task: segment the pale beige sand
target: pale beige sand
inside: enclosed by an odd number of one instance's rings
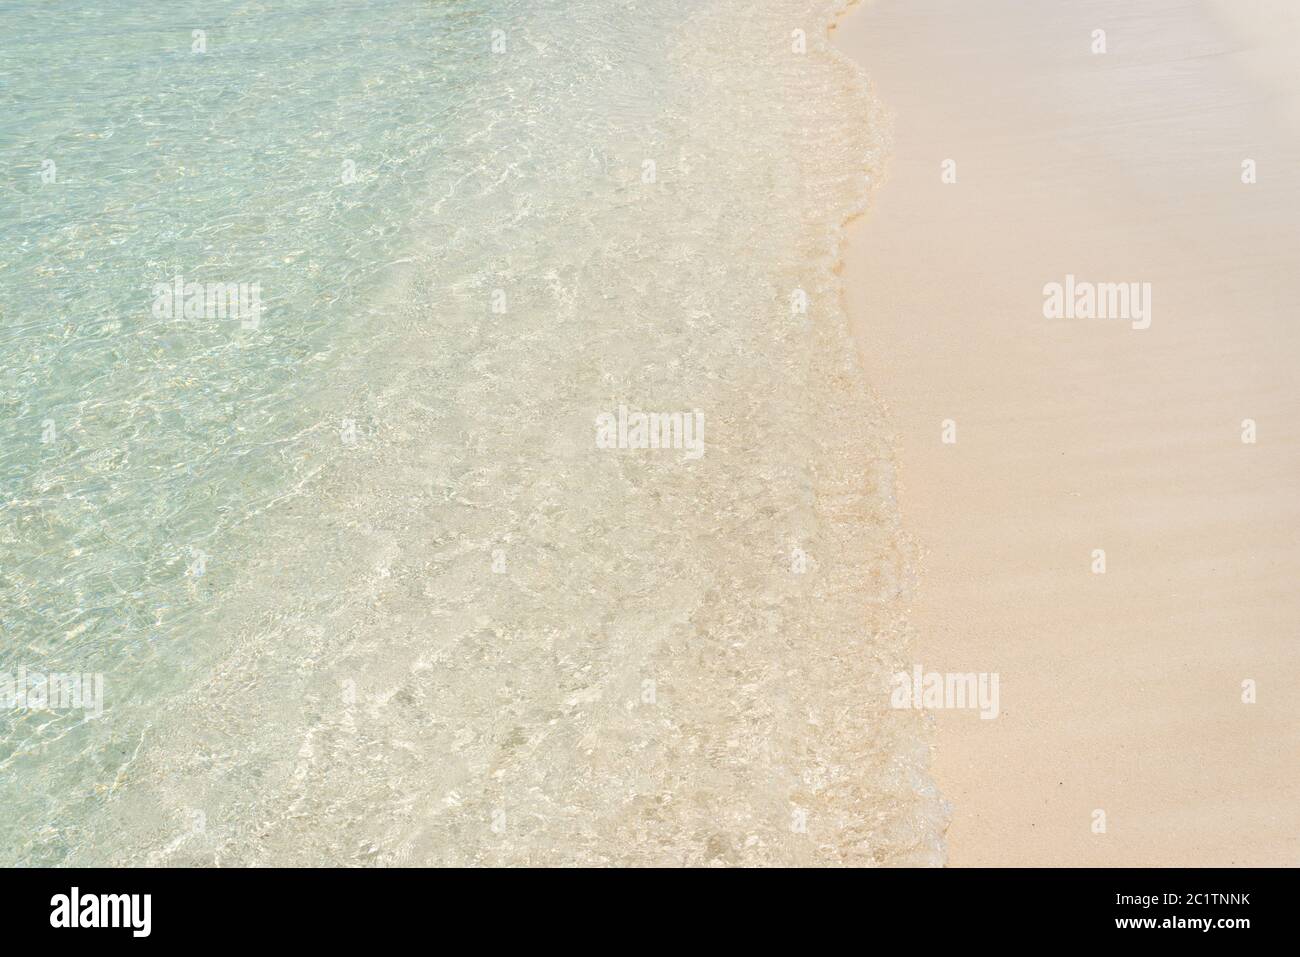
[[[844,18],[835,42],[863,65],[894,122],[895,152],[871,213],[854,226],[846,261],[847,299],[865,365],[897,428],[902,516],[927,556],[910,616],[920,635],[915,658],[929,670],[1000,673],[1002,717],[984,722],[971,711],[936,711],[935,779],[954,810],[947,841],[951,865],[1300,865],[1300,331],[1300,108],[1296,4],[1105,0],[879,0]],[[1069,274],[1088,280],[1153,283],[1153,324],[1044,319],[1042,287]],[[939,164],[948,157],[957,163],[957,184],[942,184]],[[1245,157],[1259,163],[1255,186],[1239,180]],[[1090,55],[1091,33],[1106,30],[1108,53]],[[1241,422],[1258,422],[1258,444],[1242,444]],[[957,444],[940,443],[943,419],[956,420]],[[1244,679],[1258,681],[1258,703],[1241,702]],[[1107,573],[1091,573],[1092,550],[1105,549]],[[1104,835],[1090,828],[1095,808],[1108,815]]]

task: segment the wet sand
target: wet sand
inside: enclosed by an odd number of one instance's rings
[[[895,126],[893,156],[870,213],[853,226],[845,263],[846,300],[868,376],[889,409],[897,434],[902,518],[924,552],[922,577],[909,614],[919,635],[914,658],[929,671],[999,673],[1002,711],[995,721],[968,710],[938,710],[933,775],[954,812],[947,836],[950,865],[1294,865],[1300,862],[1300,495],[1300,391],[1297,386],[1300,219],[1300,84],[1294,77],[1297,14],[1281,3],[1125,2],[885,0],[863,5],[840,22],[834,41],[866,69]],[[1150,327],[1122,320],[1044,318],[1044,285],[1081,281],[1151,283]],[[1257,182],[1241,182],[1246,159],[1256,162]],[[1106,32],[1106,53],[1091,53],[1098,28]],[[1257,701],[1242,701],[1247,680],[1257,682]],[[943,182],[943,163],[954,160],[956,182]],[[1242,441],[1247,418],[1255,422],[1256,442]],[[954,424],[956,442],[943,442],[944,420]]]

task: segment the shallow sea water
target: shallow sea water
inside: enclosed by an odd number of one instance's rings
[[[56,19],[37,2],[5,6],[0,150],[17,183],[0,194],[0,360],[3,372],[0,668],[103,673],[104,715],[14,709],[0,716],[0,843],[6,864],[913,864],[942,862],[943,805],[928,780],[921,719],[888,707],[888,674],[908,667],[900,596],[910,584],[911,551],[894,506],[889,434],[857,366],[833,272],[844,220],[862,209],[888,146],[863,79],[825,40],[837,4],[817,1],[521,2],[170,3],[165,10],[68,3]],[[198,282],[258,282],[265,309],[255,329],[230,319],[158,318],[153,288],[178,274]],[[619,409],[703,414],[703,451],[598,448],[594,421]]]

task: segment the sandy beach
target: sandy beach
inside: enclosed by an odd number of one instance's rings
[[[1002,705],[995,721],[968,710],[937,710],[933,776],[953,811],[947,837],[949,865],[1295,865],[1300,859],[1295,817],[1300,801],[1299,543],[1300,403],[1296,391],[1298,190],[1296,9],[1283,4],[1060,2],[885,0],[860,6],[839,22],[834,42],[864,67],[893,123],[893,152],[870,213],[854,224],[845,263],[847,305],[868,377],[888,408],[897,437],[901,516],[924,553],[922,578],[908,614],[919,636],[914,659],[928,671],[999,673]],[[1046,318],[1044,286],[1072,282],[1151,284],[1147,315],[1130,319]]]
[[[0,112],[0,868],[884,868],[863,876],[873,902],[897,923],[1152,928],[1155,891],[1189,891],[1176,875],[1072,874],[1073,889],[1035,874],[937,873],[944,866],[1300,865],[1300,0],[372,0],[356,3],[4,4]],[[1176,929],[1250,927],[1254,873],[1216,880],[1218,900],[1156,901]],[[22,911],[76,929],[78,886],[95,911],[113,887],[75,878]],[[204,928],[175,911],[171,872],[160,883],[159,928]],[[269,900],[293,914],[313,906],[239,886],[220,900]]]

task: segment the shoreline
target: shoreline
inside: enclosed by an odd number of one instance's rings
[[[1283,252],[1295,248],[1300,192],[1284,173],[1300,154],[1294,93],[1269,82],[1295,30],[1262,31],[1227,27],[1213,5],[1186,1],[1136,13],[1108,0],[1087,5],[990,3],[977,12],[947,0],[848,7],[832,26],[832,44],[864,68],[878,100],[893,118],[893,152],[865,216],[849,222],[843,253],[844,301],[867,379],[896,429],[902,525],[922,546],[921,579],[906,613],[917,634],[915,661],[927,671],[1000,674],[1001,715],[989,722],[968,710],[935,710],[931,775],[953,812],[946,839],[949,865],[1278,865],[1294,862],[1300,848],[1286,821],[1300,794],[1300,776],[1284,745],[1299,734],[1300,656],[1292,645],[1300,567],[1293,485],[1300,463],[1291,357],[1298,339],[1285,314],[1300,290]],[[1082,281],[1151,284],[1146,322],[1044,318],[1042,289],[1069,276]],[[1269,173],[1246,185],[1238,172],[1247,157]],[[1106,53],[1090,53],[1094,29],[1106,29]],[[1244,441],[1247,418],[1259,427],[1255,442]],[[1256,701],[1244,702],[1246,680],[1257,683]]]

